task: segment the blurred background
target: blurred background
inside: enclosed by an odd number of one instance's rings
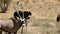
[[[24,27],[23,34],[60,34],[60,23],[56,22],[57,16],[59,13],[60,12],[60,0],[20,0],[21,3],[22,3],[23,9],[24,11],[31,11],[32,15],[30,20],[28,20],[28,26],[27,26],[27,31],[26,31],[26,28]],[[13,7],[16,4],[17,0],[7,0],[4,2],[4,0],[0,0],[0,12],[5,10],[5,9],[8,9],[6,10],[6,13],[0,13],[0,19],[9,19],[9,18],[13,17],[13,13],[16,11],[14,9]],[[20,34],[21,29],[20,28],[17,34]],[[5,8],[5,9],[1,10],[2,8]],[[6,3],[6,2],[8,2]],[[5,5],[6,4],[6,5]],[[6,8],[5,7],[6,7]]]

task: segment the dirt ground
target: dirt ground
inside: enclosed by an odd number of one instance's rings
[[[60,23],[56,22],[57,15],[59,14],[60,10],[60,0],[20,0],[20,1],[22,4],[24,9],[22,10],[26,11],[25,10],[33,12],[32,13],[32,15],[30,20],[28,20],[28,25],[27,30],[26,32],[26,27],[24,27],[23,34],[60,34],[60,26],[59,28],[60,24]],[[10,4],[8,9],[6,13],[0,13],[0,19],[8,19],[12,17],[13,17],[14,10],[13,6],[16,2],[16,0],[13,0]],[[20,34],[21,32],[21,28],[20,28],[17,34]],[[4,34],[4,33],[3,32],[3,34]]]

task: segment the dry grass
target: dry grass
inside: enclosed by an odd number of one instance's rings
[[[24,9],[23,10],[31,11],[32,13],[32,15],[30,21],[28,23],[27,32],[25,27],[24,29],[24,34],[60,34],[60,26],[59,28],[60,24],[56,22],[56,18],[58,14],[60,11],[60,1],[58,0],[20,0],[20,1],[23,5]],[[15,2],[17,1],[15,0],[13,0],[13,1],[9,7],[8,11],[7,12],[7,13],[2,14],[4,13],[0,13],[0,19],[8,19],[12,17],[13,17],[14,10],[12,6],[14,3]],[[21,29],[18,31],[18,34],[19,34]]]

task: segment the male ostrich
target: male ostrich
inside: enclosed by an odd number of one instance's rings
[[[8,34],[11,34],[12,31],[14,34],[16,34],[20,27],[22,26],[26,20],[28,19],[28,16],[30,16],[31,15],[31,12],[27,12],[27,11],[26,12],[21,12],[20,10],[17,14],[16,12],[14,13],[14,18],[11,18],[7,20],[0,20],[0,29],[9,33]],[[23,15],[23,13],[24,13],[24,18],[22,18],[23,16],[22,15]],[[19,19],[17,19],[17,16]],[[18,13],[20,13],[18,14]],[[20,12],[21,12],[21,13]],[[21,17],[20,16],[21,16]]]

